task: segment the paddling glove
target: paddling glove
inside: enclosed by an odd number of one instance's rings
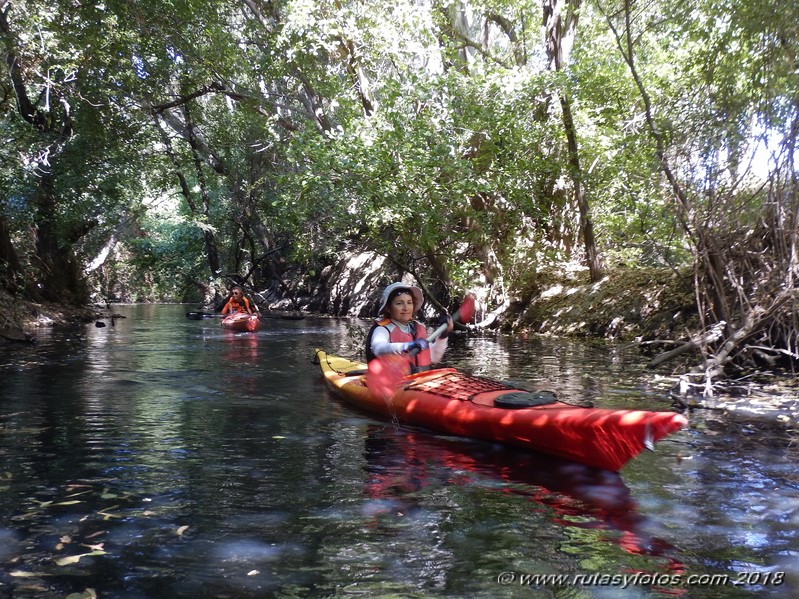
[[[429,342],[425,339],[418,339],[408,343],[405,350],[407,352],[418,353],[429,347]]]

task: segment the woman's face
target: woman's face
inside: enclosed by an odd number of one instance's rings
[[[401,324],[406,324],[413,319],[414,309],[413,298],[411,294],[403,292],[397,295],[389,304],[389,315],[391,319]]]

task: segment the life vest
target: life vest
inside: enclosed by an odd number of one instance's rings
[[[249,313],[249,302],[247,298],[242,296],[241,301],[238,301],[231,297],[225,306],[228,310],[230,314],[241,313]]]
[[[425,326],[415,321],[410,321],[410,333],[403,332],[401,328],[390,319],[384,318],[375,322],[367,335],[365,352],[367,361],[370,361],[376,357],[371,348],[372,338],[374,331],[379,327],[383,327],[387,329],[389,333],[389,341],[392,343],[404,343],[413,341],[419,338],[426,338],[427,335]],[[431,369],[431,359],[429,347],[413,356],[413,362],[411,366],[412,373],[426,371]]]

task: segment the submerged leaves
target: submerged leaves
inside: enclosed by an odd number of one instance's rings
[[[102,555],[106,555],[107,552],[100,550],[96,550],[91,552],[82,554],[57,558],[53,560],[57,565],[61,566],[65,566],[77,563],[83,558],[86,557]]]

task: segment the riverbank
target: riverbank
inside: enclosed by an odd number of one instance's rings
[[[650,269],[625,269],[608,272],[600,282],[591,283],[583,270],[561,273],[557,276],[542,276],[511,309],[512,319],[507,319],[503,327],[513,334],[541,334],[549,336],[581,336],[600,337],[620,343],[635,343],[644,355],[653,358],[687,340],[691,331],[697,330],[698,321],[694,297],[693,276],[690,270]],[[737,380],[728,379],[715,387],[713,396],[705,396],[701,387],[685,388],[684,373],[703,362],[700,354],[686,352],[677,359],[652,369],[653,381],[670,396],[675,407],[685,411],[704,410],[717,412],[727,420],[775,425],[790,438],[799,437],[799,384],[792,373],[750,372]]]
[[[68,306],[47,302],[19,301],[4,291],[0,290],[0,304],[5,307],[0,318],[0,344],[9,343],[30,342],[35,339],[37,330],[50,327],[62,327],[76,324],[92,322],[102,318],[110,316],[110,311],[96,306]]]
[[[661,268],[610,269],[599,282],[590,282],[587,269],[562,269],[555,273],[543,273],[525,289],[511,306],[503,328],[514,331],[566,336],[590,336],[627,341],[648,342],[658,340],[673,340],[695,325],[696,315],[692,274],[690,270],[677,270]]]

